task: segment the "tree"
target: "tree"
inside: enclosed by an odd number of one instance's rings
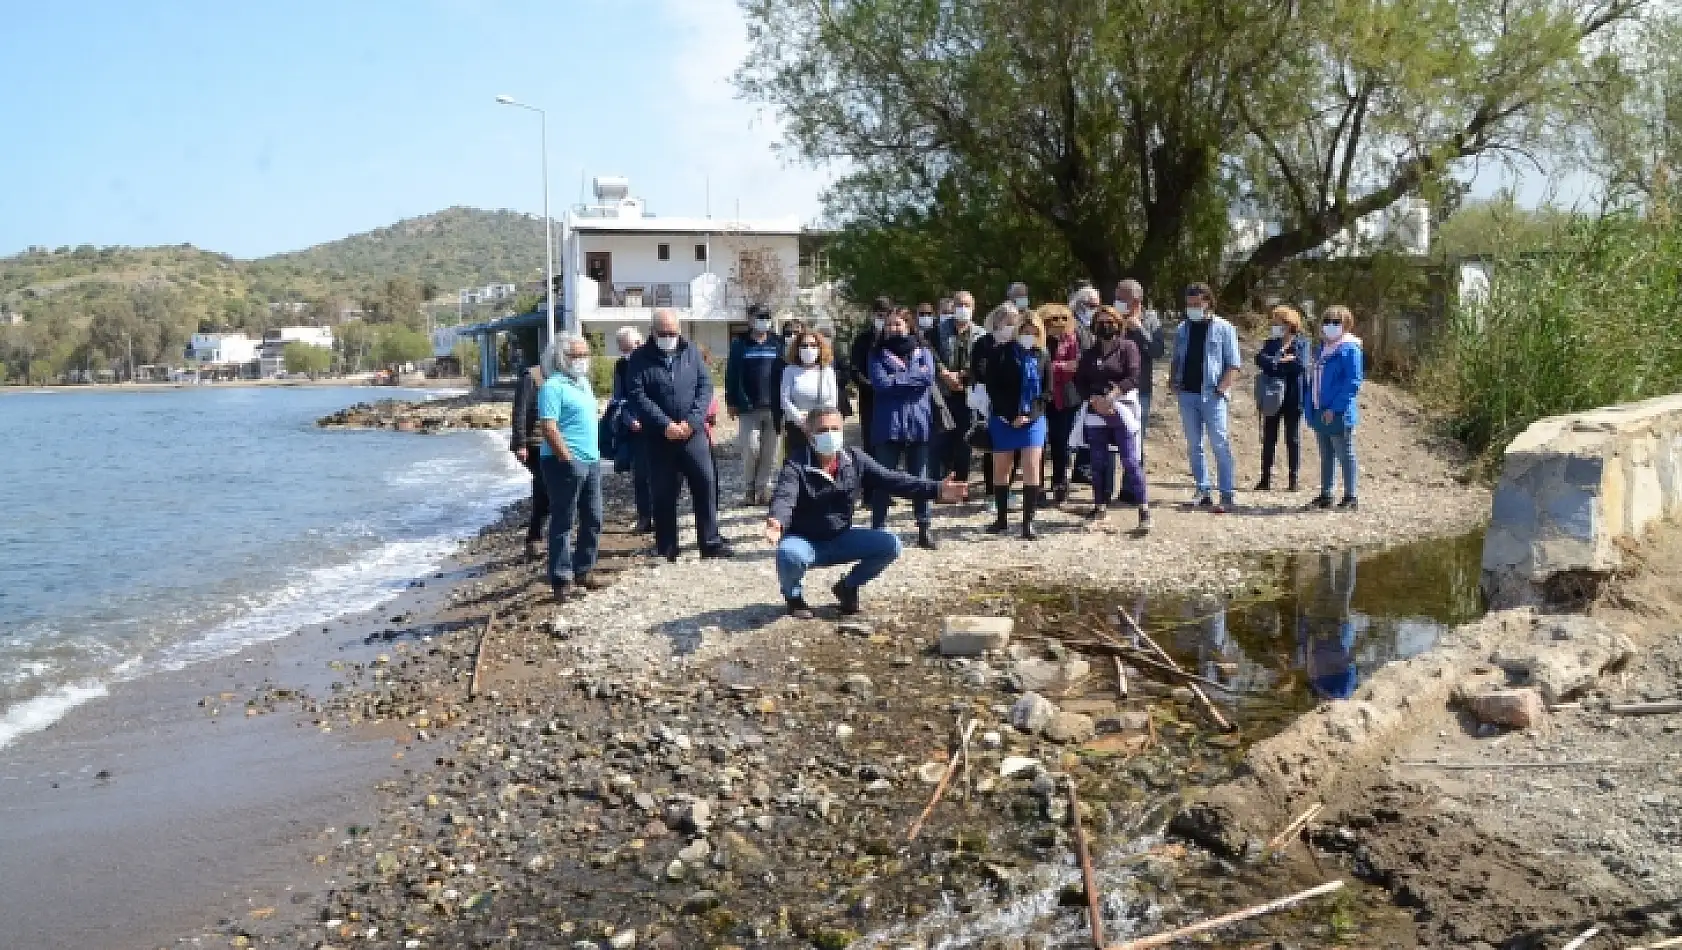
[[[1633,202],[1671,205],[1680,190],[1676,177],[1682,170],[1682,13],[1673,9],[1634,24],[1609,41],[1603,54],[1595,59],[1590,80],[1581,85],[1584,95],[1579,126],[1583,165],[1601,181],[1609,204]]]
[[[381,323],[398,323],[411,327],[417,322],[422,301],[422,287],[414,278],[401,276],[387,278],[378,291],[364,301],[364,307],[369,313],[369,321]]]
[[[1587,40],[1634,15],[1642,0],[1135,0],[744,0],[752,49],[736,77],[742,92],[781,111],[791,148],[809,162],[844,160],[857,168],[836,189],[909,215],[930,215],[944,186],[992,213],[1010,229],[1032,220],[1106,293],[1121,276],[1170,283],[1214,271],[1235,200],[1255,206],[1281,226],[1233,270],[1222,292],[1231,303],[1242,299],[1270,267],[1318,247],[1362,216],[1410,195],[1428,195],[1473,158],[1521,158],[1545,139],[1547,123],[1569,105],[1591,51]]]
[[[432,346],[426,335],[417,330],[401,325],[394,325],[380,329],[374,351],[377,362],[384,365],[391,365],[424,360],[432,355]]]
[[[727,234],[721,243],[734,252],[735,259],[732,264],[732,281],[749,306],[762,306],[773,312],[785,309],[793,303],[794,281],[775,249],[761,245],[746,245],[736,236]]]
[[[333,354],[330,349],[306,343],[294,341],[286,344],[283,348],[283,357],[285,368],[288,373],[302,373],[313,377],[329,371],[332,365]]]

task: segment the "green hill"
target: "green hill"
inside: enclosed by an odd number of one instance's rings
[[[74,368],[100,368],[132,357],[137,365],[174,359],[192,332],[214,328],[242,329],[255,334],[281,323],[338,323],[344,310],[364,310],[370,322],[419,324],[421,302],[437,297],[448,304],[438,308],[454,316],[455,289],[489,283],[542,281],[542,219],[518,213],[457,207],[309,248],[253,260],[242,260],[189,246],[143,248],[114,247],[36,248],[0,260],[0,381],[49,376]]]

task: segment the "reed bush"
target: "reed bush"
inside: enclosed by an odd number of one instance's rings
[[[1512,439],[1540,418],[1676,392],[1682,388],[1682,236],[1668,216],[1621,213],[1573,223],[1561,231],[1553,249],[1494,261],[1489,294],[1454,310],[1423,389],[1441,402],[1439,409],[1451,432],[1493,468]]]

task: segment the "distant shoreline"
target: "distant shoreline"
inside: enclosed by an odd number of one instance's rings
[[[0,386],[0,396],[43,392],[152,392],[182,389],[273,388],[324,387],[387,389],[450,389],[473,388],[473,382],[465,377],[441,378],[427,378],[404,382],[395,386],[377,386],[365,378],[349,377],[328,377],[316,379],[268,379],[227,381],[211,383],[158,382],[31,385],[12,385]]]

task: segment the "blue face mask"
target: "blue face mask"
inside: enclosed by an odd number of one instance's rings
[[[838,453],[843,446],[843,436],[840,430],[827,430],[816,433],[812,436],[813,449],[820,455],[832,456]]]

